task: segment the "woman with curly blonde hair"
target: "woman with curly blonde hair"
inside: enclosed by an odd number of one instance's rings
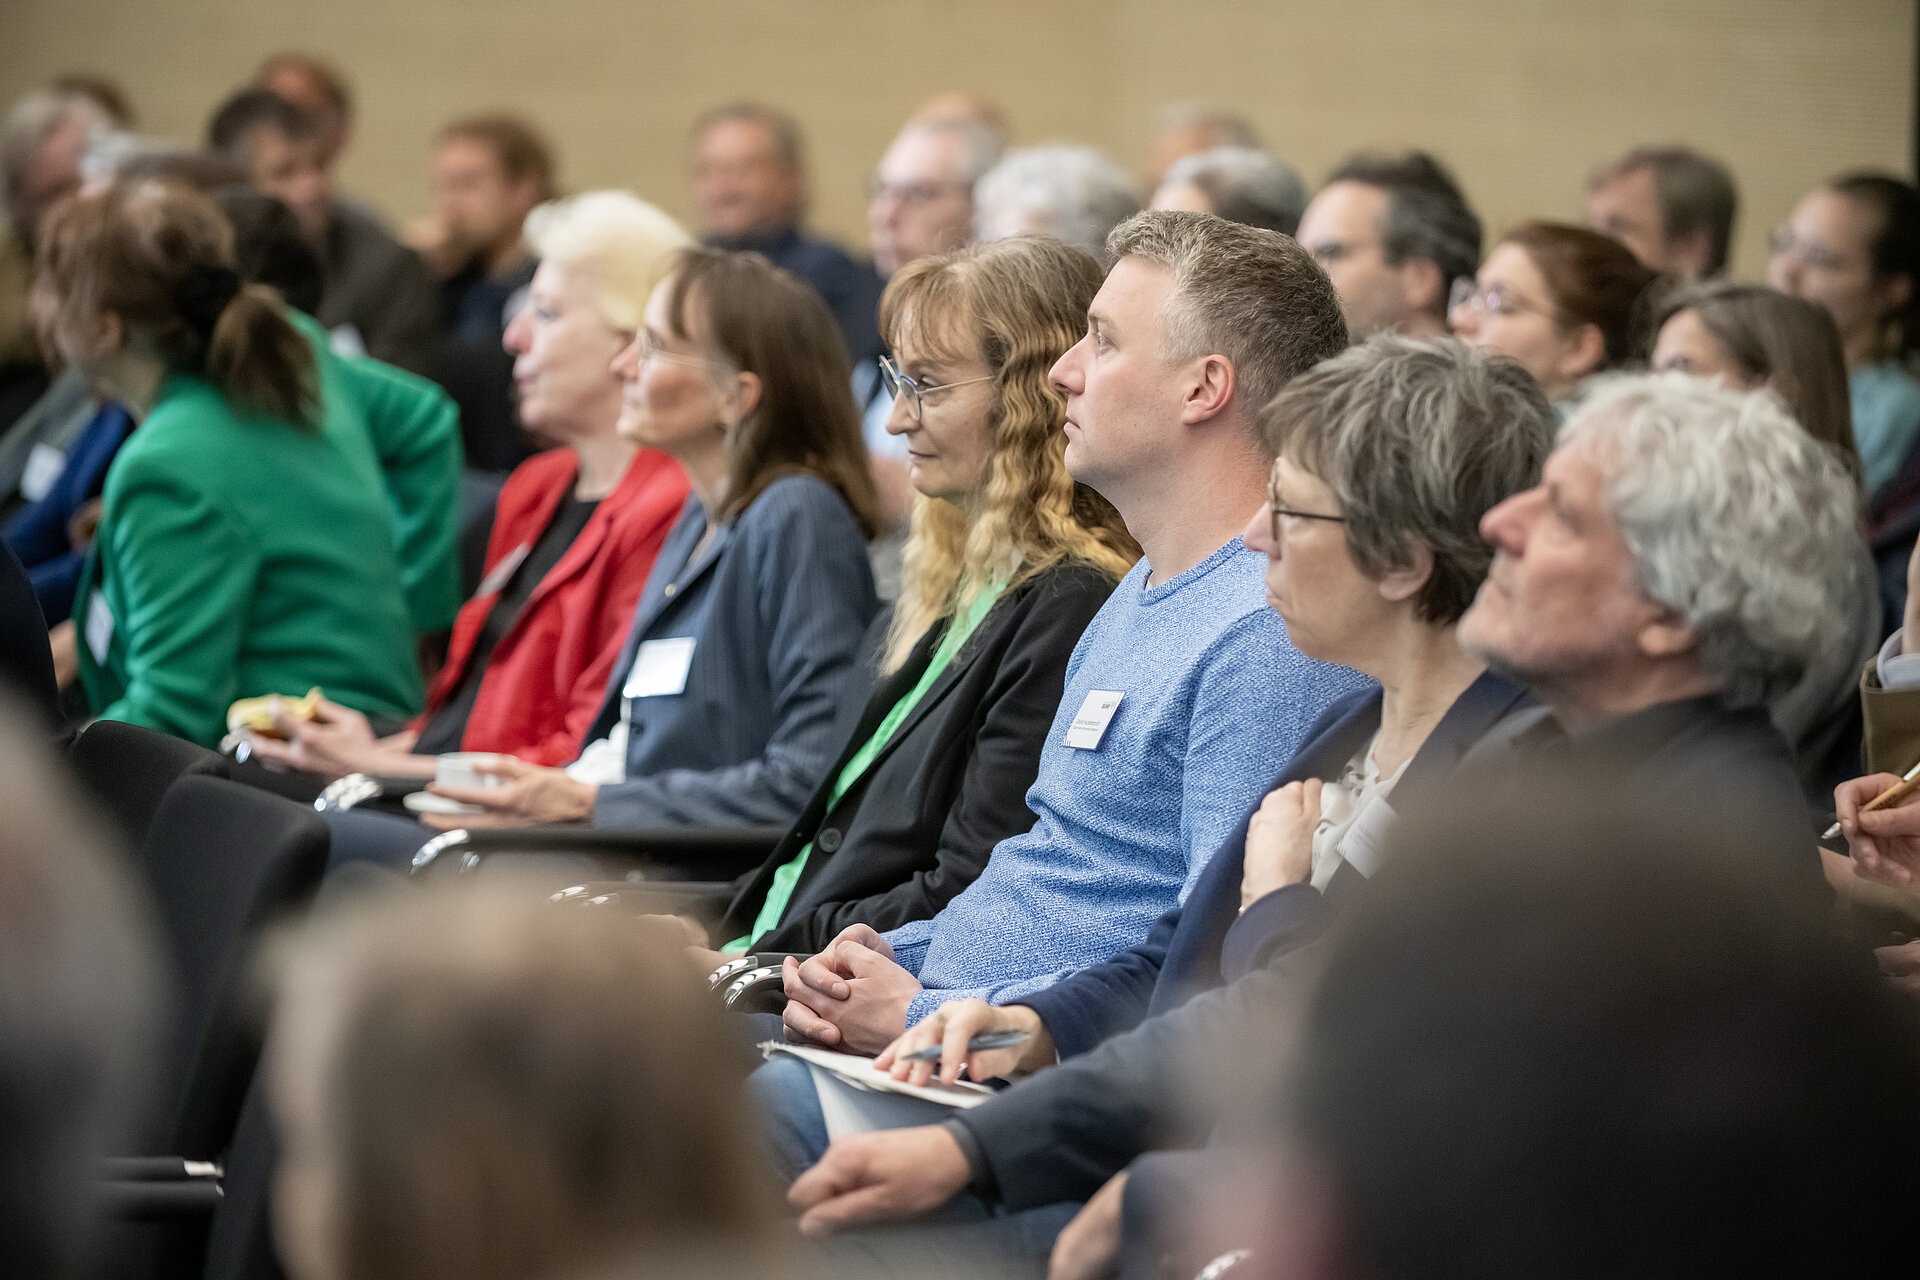
[[[900,595],[885,633],[878,686],[857,720],[844,724],[841,756],[779,847],[744,883],[714,933],[728,951],[812,952],[854,922],[884,930],[933,915],[976,878],[999,841],[1027,830],[1035,818],[1024,802],[1063,689],[1068,660],[1083,630],[1140,552],[1110,503],[1072,479],[1064,463],[1064,402],[1048,380],[1049,369],[1078,339],[1103,273],[1091,256],[1048,238],[1014,237],[915,262],[894,275],[881,302],[881,327],[892,353],[883,366],[895,403],[886,428],[907,441],[910,480],[917,491]]]

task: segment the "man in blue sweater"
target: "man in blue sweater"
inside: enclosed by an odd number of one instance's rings
[[[1254,415],[1292,377],[1345,347],[1346,333],[1332,285],[1291,238],[1195,213],[1150,212],[1122,224],[1108,241],[1117,263],[1090,309],[1088,335],[1057,363],[1052,378],[1067,400],[1067,461],[1075,476],[1113,501],[1146,552],[1081,638],[1028,802],[1037,817],[1031,832],[1001,843],[981,877],[934,918],[882,935],[855,925],[816,958],[786,967],[786,1026],[796,1038],[875,1053],[945,999],[971,995],[1001,1003],[1045,987],[1142,939],[1161,913],[1182,900],[1199,873],[1329,703],[1362,684],[1356,672],[1308,660],[1293,649],[1263,595],[1264,562],[1236,534],[1262,500],[1270,463]],[[795,1173],[824,1151],[826,1135],[803,1068],[783,1061],[758,1074],[783,1159]]]

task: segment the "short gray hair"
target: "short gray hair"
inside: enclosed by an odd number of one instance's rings
[[[1830,627],[1864,586],[1859,580],[1858,489],[1832,451],[1805,433],[1770,391],[1742,393],[1676,373],[1615,378],[1598,389],[1561,430],[1559,447],[1577,449],[1606,474],[1607,505],[1633,555],[1637,584],[1650,599],[1681,614],[1699,635],[1701,664],[1718,680],[1722,696],[1733,705],[1753,705],[1795,682],[1826,642]]]
[[[1191,101],[1177,101],[1164,106],[1160,116],[1159,129],[1164,130],[1187,129],[1205,131],[1213,140],[1213,145],[1257,148],[1261,145],[1258,134],[1251,122],[1243,115],[1204,103]]]
[[[971,189],[1000,161],[1003,146],[995,133],[985,125],[975,120],[955,117],[942,117],[933,119],[909,121],[896,138],[917,132],[957,136],[962,145],[961,169],[949,178],[954,183]]]
[[[90,134],[111,128],[111,121],[102,107],[91,97],[76,91],[42,90],[27,93],[9,111],[0,127],[0,176],[6,210],[16,221],[25,221],[34,211],[28,208],[28,173],[41,147],[61,126],[77,118],[85,123]],[[16,227],[16,231],[30,241],[35,230],[30,224]]]
[[[1308,201],[1306,183],[1290,164],[1257,149],[1239,146],[1224,146],[1182,157],[1169,166],[1161,185],[1191,185],[1205,193],[1214,213],[1230,220],[1294,235]]]
[[[973,192],[975,238],[985,241],[1023,233],[1044,234],[1103,259],[1107,237],[1113,228],[1140,209],[1131,178],[1115,164],[1090,148],[1065,145],[1050,145],[1010,151],[978,181]]]
[[[1554,437],[1556,414],[1532,376],[1510,359],[1479,353],[1452,337],[1421,341],[1387,332],[1327,360],[1293,380],[1264,410],[1260,419],[1269,447],[1326,484],[1340,505],[1350,552],[1361,571],[1375,578],[1410,565],[1416,545],[1433,553],[1433,571],[1414,601],[1417,617],[1445,625],[1458,620],[1470,606],[1492,560],[1492,549],[1478,531],[1481,517],[1499,502],[1536,484]]]
[[[1170,269],[1175,289],[1162,314],[1167,358],[1177,362],[1216,352],[1232,362],[1242,403],[1250,420],[1294,377],[1348,347],[1348,334],[1338,298],[1327,275],[1292,237],[1198,212],[1159,210],[1136,213],[1108,236],[1107,249],[1114,261],[1130,256]]]

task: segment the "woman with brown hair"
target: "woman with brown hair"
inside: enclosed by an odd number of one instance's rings
[[[505,780],[492,791],[431,787],[431,792],[479,811],[428,818],[434,825],[466,827],[585,821],[612,827],[735,827],[792,822],[832,760],[835,714],[865,693],[861,640],[878,608],[864,542],[877,528],[877,504],[861,441],[846,353],[825,305],[810,287],[757,255],[684,249],[648,300],[642,330],[613,364],[625,380],[620,432],[679,461],[693,491],[658,555],[583,753],[566,769],[537,767],[508,757],[483,770]]]
[[[1638,351],[1645,294],[1657,277],[1616,240],[1584,228],[1536,220],[1514,229],[1489,253],[1473,281],[1457,281],[1448,319],[1455,333],[1471,345],[1515,359],[1533,375],[1563,416],[1583,397],[1587,378],[1629,363]]]
[[[94,551],[74,601],[75,624],[55,633],[56,654],[75,662],[94,715],[143,725],[209,745],[221,738],[228,706],[238,697],[324,688],[331,697],[366,714],[398,718],[419,709],[422,689],[380,460],[350,397],[330,392],[309,341],[287,318],[276,293],[241,281],[235,270],[232,230],[208,198],[173,185],[138,181],[76,198],[52,213],[42,239],[37,305],[60,355],[127,408],[139,424],[108,473]],[[423,387],[399,395],[438,395]]]
[[[1863,470],[1852,431],[1847,377],[1838,330],[1827,312],[1817,304],[1763,286],[1722,283],[1696,285],[1666,298],[1656,315],[1658,327],[1651,358],[1654,369],[1716,379],[1737,390],[1772,389],[1802,428],[1831,449],[1859,484]],[[1774,696],[1767,705],[1771,718],[1795,750],[1801,782],[1816,813],[1830,808],[1835,785],[1859,774],[1861,713],[1857,687],[1860,672],[1879,647],[1885,623],[1873,556],[1863,541],[1858,548],[1860,590],[1843,616],[1832,617],[1830,642],[1794,685]]]
[[[742,1123],[740,1056],[702,985],[686,966],[680,930],[640,927],[619,912],[557,912],[543,897],[509,884],[343,897],[280,956],[283,980],[268,1050],[268,1083],[284,1148],[275,1174],[276,1236],[290,1276],[300,1280],[544,1280],[631,1258],[646,1259],[649,1275],[729,1262],[718,1274],[767,1275],[773,1209]]]
[[[792,829],[764,864],[744,878],[716,933],[727,951],[817,952],[851,923],[884,930],[933,915],[976,878],[1000,840],[1028,831],[1035,819],[1026,802],[1075,644],[1140,551],[1110,504],[1067,474],[1063,401],[1048,379],[1049,368],[1078,340],[1103,273],[1090,255],[1054,240],[1023,235],[917,261],[896,273],[881,301],[880,324],[892,354],[882,365],[894,403],[886,429],[905,440],[915,503],[904,556],[903,589],[886,633],[881,682],[856,722],[846,725],[837,759]]]

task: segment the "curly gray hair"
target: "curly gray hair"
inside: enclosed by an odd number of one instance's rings
[[[978,181],[973,191],[976,239],[987,241],[1024,233],[1047,234],[1097,258],[1106,261],[1106,238],[1113,228],[1140,210],[1130,176],[1099,153],[1083,146],[1049,145],[1011,151]]]
[[[1294,235],[1309,199],[1305,182],[1291,165],[1264,152],[1247,147],[1225,146],[1185,156],[1170,166],[1162,180],[1162,188],[1185,185],[1196,187],[1207,196],[1212,212],[1227,219]]]
[[[1561,429],[1559,446],[1578,450],[1606,475],[1606,502],[1634,558],[1637,584],[1649,598],[1680,613],[1699,635],[1701,664],[1720,682],[1721,696],[1734,705],[1757,704],[1799,678],[1859,589],[1858,489],[1834,452],[1802,430],[1771,391],[1739,393],[1679,373],[1617,378],[1601,387]]]

